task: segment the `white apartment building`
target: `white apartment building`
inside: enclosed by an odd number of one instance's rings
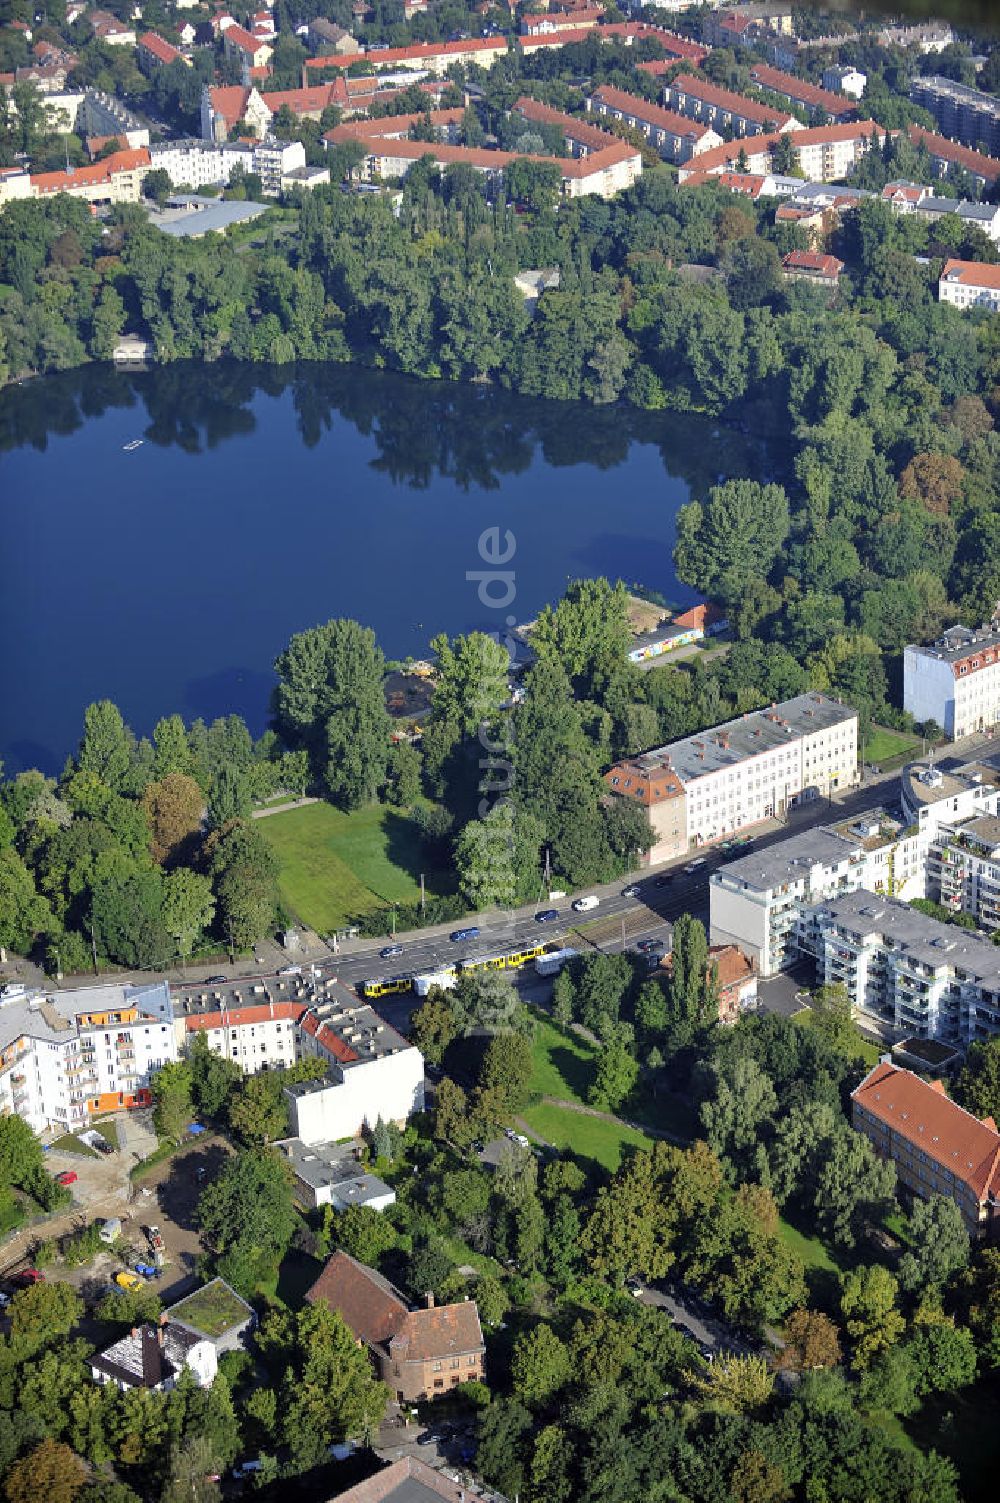
[[[939,282],[939,301],[949,303],[963,310],[975,307],[984,307],[994,312],[1000,310],[1000,266],[982,263],[948,259],[945,263]]]
[[[793,805],[858,783],[858,720],[856,711],[820,693],[810,692],[766,710],[756,711],[712,729],[615,764],[603,776],[610,790],[647,808],[656,839],[648,858],[653,865],[785,813]]]
[[[995,814],[987,814],[941,830],[931,848],[928,874],[931,896],[949,909],[971,915],[982,929],[992,932],[1000,930],[1000,821]]]
[[[807,910],[842,893],[861,890],[906,900],[921,897],[940,898],[941,849],[970,830],[984,831],[996,824],[1000,840],[1000,773],[974,764],[947,775],[924,764],[914,764],[902,774],[902,811],[875,808],[839,823],[801,833],[731,863],[712,874],[709,887],[711,943],[738,945],[755,963],[761,975],[772,975],[803,956],[819,956],[819,935],[814,922],[804,917]],[[960,890],[971,902],[980,892],[978,877],[969,877]],[[990,897],[988,870],[983,870],[982,903]],[[975,914],[976,907],[951,903]]]
[[[862,890],[833,898],[803,915],[815,924],[819,940],[818,978],[824,985],[843,984],[857,1013],[875,1027],[902,1037],[932,1038],[960,1046],[1000,1034],[1000,949],[990,941],[949,924],[938,922],[897,900]]]
[[[217,143],[196,139],[163,142],[150,147],[151,166],[167,172],[173,187],[189,187],[196,191],[206,186],[228,185],[236,168],[261,175],[263,194],[276,197],[281,191],[283,176],[306,166],[305,149],[301,142],[282,142],[267,138],[249,143]]]
[[[822,77],[822,84],[825,89],[845,94],[857,99],[863,97],[867,82],[867,75],[852,66],[844,65],[834,65],[824,70]]]
[[[248,999],[248,1005],[228,1006],[224,998],[215,1003],[206,999],[206,1010],[192,1011],[179,1020],[182,1045],[190,1045],[197,1033],[204,1032],[210,1049],[237,1064],[245,1074],[255,1074],[264,1069],[288,1067],[296,1063],[298,1023],[305,1011],[305,1003]],[[264,993],[264,984],[258,984],[260,992]]]
[[[401,1124],[424,1106],[424,1067],[421,1053],[379,1017],[371,1007],[343,994],[345,1001],[338,998],[310,1009],[302,1018],[299,1039],[301,1056],[316,1054],[328,1062],[328,1078],[287,1086],[294,1134],[306,1144],[327,1143],[359,1135],[364,1128],[373,1128],[379,1118]]]
[[[708,125],[682,116],[627,92],[608,85],[599,85],[587,100],[587,111],[602,117],[618,120],[633,129],[641,131],[666,160],[675,163],[683,162],[721,144],[723,138]]]
[[[955,625],[930,646],[910,645],[904,649],[904,707],[918,723],[934,720],[950,739],[959,739],[1000,723],[1000,609],[999,605],[991,621],[977,630]],[[1000,304],[1000,270],[998,266],[997,285],[998,308]]]
[[[86,1125],[92,1114],[150,1104],[150,1078],[163,1064],[178,1058],[169,989],[165,981],[139,986],[113,984],[41,993],[0,1004],[0,1112],[14,1112],[35,1130],[73,1130]]]

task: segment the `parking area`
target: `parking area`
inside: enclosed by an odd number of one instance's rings
[[[638,1297],[642,1303],[663,1310],[675,1326],[694,1341],[707,1361],[725,1354],[744,1356],[755,1354],[760,1348],[716,1316],[704,1300],[677,1286],[668,1284],[662,1287],[654,1286],[644,1287]]]
[[[807,986],[816,984],[804,967],[799,970],[759,979],[758,984],[758,1010],[786,1017],[792,1017],[810,1004],[810,997]]]

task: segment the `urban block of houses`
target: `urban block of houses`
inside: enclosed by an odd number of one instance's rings
[[[629,661],[639,664],[655,659],[725,631],[729,625],[724,610],[710,602],[704,602],[680,613],[654,630],[640,635],[634,641],[628,652]]]
[[[945,894],[960,892],[966,908],[984,927],[990,927],[994,908],[988,856],[979,854],[981,836],[989,837],[989,819],[1000,813],[1000,774],[977,763],[945,774],[932,765],[916,763],[905,769],[901,779],[901,811],[876,808],[824,827],[803,831],[765,849],[731,862],[712,874],[709,887],[711,942],[737,943],[766,977],[805,957],[816,961],[820,955],[819,930],[804,912],[842,893],[860,890],[907,900],[929,897],[945,902]],[[957,853],[946,882],[942,877],[943,857]],[[960,862],[957,849],[965,831],[974,831]]]
[[[991,620],[975,630],[956,624],[930,645],[907,645],[903,657],[903,705],[919,724],[933,719],[950,739],[958,739],[1000,723],[1000,602]],[[940,285],[950,294],[941,298],[961,306],[1000,306],[1000,267],[978,267],[967,274],[964,269],[976,263],[946,262]],[[981,289],[994,294],[995,302],[978,301]],[[957,299],[960,289],[969,295],[963,303]],[[957,281],[959,275],[973,279],[965,283]],[[984,276],[985,271],[994,273],[990,280]]]
[[[663,104],[681,115],[711,125],[721,136],[725,131],[739,137],[800,131],[804,128],[799,120],[792,116],[718,86],[703,78],[690,74],[680,74],[664,87]]]
[[[945,263],[938,284],[939,301],[949,303],[963,310],[974,308],[985,308],[995,313],[1000,307],[1000,266],[949,258]]]
[[[645,806],[656,838],[646,860],[653,865],[782,814],[793,806],[858,782],[858,719],[856,711],[824,695],[809,692],[766,710],[756,711],[712,729],[614,764],[603,776],[608,790]]]
[[[520,22],[520,34],[525,37],[544,36],[575,29],[588,30],[598,25],[605,19],[606,13],[603,7],[576,8],[568,13],[553,12],[525,15]]]
[[[417,114],[388,115],[376,118],[349,122],[337,128],[338,132],[337,141],[341,142],[348,139],[408,140],[413,126],[429,122],[441,141],[454,142],[459,135],[464,117],[464,109],[456,107]],[[331,130],[325,139],[332,142],[333,134]]]
[[[475,38],[451,42],[419,43],[397,48],[373,48],[362,54],[376,69],[389,68],[408,71],[418,70],[442,77],[451,65],[457,62],[472,63],[487,70],[508,53],[507,41],[504,36],[484,38]],[[344,68],[356,58],[337,54],[330,54],[307,59],[305,66],[306,71],[317,71],[332,67]]]
[[[1000,152],[1000,98],[941,76],[917,76],[910,85],[910,99],[932,113],[943,135],[988,154]]]
[[[914,124],[907,126],[908,137],[915,146],[926,149],[936,176],[945,177],[952,175],[957,171],[967,173],[980,191],[989,188],[1000,178],[1000,160],[992,157]]]
[[[796,168],[804,179],[815,182],[833,182],[846,176],[854,165],[870,150],[880,148],[889,133],[876,122],[866,120],[818,127],[800,128],[787,136]],[[763,176],[774,171],[773,152],[782,136],[778,133],[753,136],[730,142],[701,154],[696,162],[680,165],[677,180],[685,182],[695,173],[718,175],[735,169]]]
[[[986,814],[943,828],[931,849],[928,873],[928,884],[937,900],[946,908],[971,915],[982,929],[994,933],[1000,930],[1000,818],[995,814]]]
[[[301,142],[280,142],[268,137],[264,140],[217,143],[196,139],[163,141],[149,148],[152,168],[166,171],[173,187],[188,187],[196,191],[206,186],[228,185],[237,166],[248,174],[260,175],[263,194],[272,196],[281,192],[292,173],[305,166],[305,151]]]
[[[884,1060],[874,1067],[852,1094],[852,1125],[869,1139],[879,1156],[895,1163],[898,1179],[911,1194],[925,1198],[935,1193],[949,1197],[958,1206],[971,1237],[995,1236],[1000,1205],[1000,1135],[991,1117],[982,1122],[948,1098],[941,1081],[926,1082],[917,1075]]]
[[[95,9],[88,12],[86,17],[96,39],[108,45],[133,47],[137,44],[135,30],[121,22],[110,12]]]
[[[432,1294],[427,1295],[425,1308],[412,1308],[399,1290],[375,1271],[340,1251],[335,1252],[305,1298],[311,1303],[322,1302],[340,1314],[360,1344],[369,1350],[378,1375],[400,1403],[411,1403],[441,1396],[467,1381],[484,1379],[485,1349],[477,1306],[472,1299],[438,1307]]]
[[[828,116],[834,122],[853,119],[857,112],[856,104],[849,102],[843,95],[818,87],[806,80],[763,63],[755,63],[750,70],[750,81],[758,87],[808,111],[813,115],[820,114]]]
[[[737,49],[757,45],[775,35],[792,36],[792,10],[789,4],[745,4],[736,9],[718,10],[706,17],[703,29],[704,38],[714,46]]]
[[[248,82],[250,70],[266,67],[273,54],[273,48],[270,43],[255,36],[242,27],[234,23],[226,28],[223,33],[223,45],[226,58],[234,59],[242,66],[244,82]]]
[[[512,113],[531,123],[554,126],[562,132],[564,145],[573,157],[583,157],[602,151],[615,142],[617,138],[580,117],[557,110],[528,96],[521,96],[512,107]]]
[[[309,45],[317,52],[321,51],[329,55],[355,57],[363,50],[355,37],[346,29],[323,17],[318,17],[309,22],[307,36]]]
[[[900,900],[861,889],[842,893],[803,912],[803,922],[811,926],[816,938],[818,980],[822,985],[843,985],[855,1013],[873,1030],[899,1038],[933,1039],[962,1047],[1000,1034],[1000,948],[976,933],[929,917]]]
[[[380,1211],[395,1203],[396,1192],[377,1176],[366,1172],[359,1161],[356,1149],[351,1146],[334,1142],[307,1144],[297,1137],[282,1140],[276,1145],[285,1157],[295,1177],[297,1198],[309,1210],[328,1204],[340,1212],[356,1205]]]
[[[91,1376],[99,1384],[114,1383],[120,1390],[144,1389],[150,1391],[168,1391],[174,1387],[185,1369],[191,1371],[200,1387],[209,1387],[214,1380],[218,1369],[216,1348],[208,1338],[187,1327],[171,1321],[164,1314],[158,1324],[143,1323],[91,1358]]]
[[[616,120],[643,133],[664,159],[673,163],[679,163],[722,143],[722,138],[709,126],[689,119],[613,86],[599,85],[587,99],[587,108],[593,114]]]
[[[151,73],[160,67],[168,66],[177,61],[188,63],[189,61],[178,49],[155,32],[149,31],[140,36],[137,43],[137,59],[144,72]]]

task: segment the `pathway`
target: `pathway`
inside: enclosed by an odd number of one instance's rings
[[[286,802],[252,810],[252,818],[258,819],[286,812],[320,802],[316,796],[302,796]]]
[[[683,1147],[689,1147],[689,1140],[661,1128],[652,1127],[648,1124],[625,1118],[590,1107],[582,1103],[570,1101],[543,1094],[542,1099],[543,1104],[551,1105],[583,1115],[601,1120],[613,1125],[626,1127],[642,1133],[648,1137],[661,1139]]]

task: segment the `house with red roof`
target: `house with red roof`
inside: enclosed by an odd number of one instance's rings
[[[485,1373],[485,1347],[476,1301],[467,1299],[451,1304],[437,1306],[433,1293],[427,1293],[424,1307],[412,1307],[400,1291],[378,1272],[337,1250],[305,1297],[310,1304],[322,1303],[340,1315],[360,1345],[368,1349],[378,1375],[400,1403],[412,1403],[445,1396],[470,1380],[483,1380]]]
[[[840,275],[844,268],[844,263],[831,254],[802,250],[793,250],[785,255],[782,260],[782,266],[785,276],[793,280],[805,280],[831,288],[837,288]]]
[[[237,61],[242,65],[245,77],[252,69],[265,67],[269,62],[273,54],[273,48],[269,42],[256,37],[236,23],[227,27],[223,33],[223,44],[226,57]]]
[[[907,128],[908,137],[914,145],[927,151],[936,175],[940,177],[952,176],[957,171],[967,172],[977,187],[983,189],[990,187],[1000,178],[1000,161],[912,123]]]
[[[650,102],[639,96],[608,85],[601,85],[594,89],[587,102],[588,111],[599,116],[616,120],[633,129],[640,131],[665,160],[674,163],[686,161],[702,152],[722,144],[722,138],[710,126],[689,119]]]
[[[883,1058],[852,1093],[852,1125],[868,1137],[879,1156],[895,1163],[899,1182],[915,1196],[945,1195],[957,1204],[971,1236],[995,1236],[1000,1226],[1000,1134],[992,1117],[981,1121],[949,1098],[940,1079],[930,1083]]]
[[[237,126],[244,125],[248,134],[263,137],[270,129],[272,110],[254,85],[236,85],[232,86],[207,86],[203,89],[201,108],[201,134],[203,139],[219,143],[227,141]]]
[[[994,312],[1000,311],[1000,266],[951,258],[946,261],[939,280],[939,301],[949,303],[963,310],[971,308],[986,308]]]
[[[663,104],[680,114],[713,127],[721,136],[727,131],[738,137],[754,136],[768,132],[780,134],[802,130],[802,123],[791,115],[718,86],[703,77],[689,73],[679,75],[664,87]]]
[[[189,60],[174,46],[156,33],[149,31],[140,36],[137,43],[137,60],[141,68],[147,75],[151,75],[157,68],[167,66],[177,61],[189,64]]]
[[[139,201],[143,181],[150,168],[150,152],[145,148],[116,152],[96,163],[74,169],[31,175],[31,197],[48,198],[64,193],[94,204],[134,203]]]

